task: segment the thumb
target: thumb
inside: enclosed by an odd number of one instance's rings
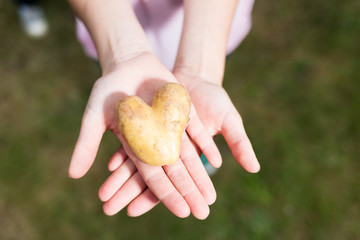
[[[240,165],[247,171],[253,173],[257,173],[260,169],[260,165],[256,157],[255,153],[253,149],[250,141],[245,131],[242,120],[239,114],[233,105],[231,109],[228,113],[224,119],[222,129],[222,133],[233,155]]]
[[[92,112],[87,108],[83,116],[80,132],[79,136],[72,155],[70,166],[68,172],[69,176],[76,179],[84,176],[90,168],[94,161],[100,144],[101,140],[106,128],[104,121]]]

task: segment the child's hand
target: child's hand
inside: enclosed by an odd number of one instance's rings
[[[106,74],[95,83],[83,116],[80,134],[74,150],[69,170],[69,175],[74,178],[80,178],[89,170],[96,156],[103,133],[108,129],[116,135],[122,143],[126,152],[138,170],[143,180],[137,177],[134,182],[144,181],[156,198],[161,200],[167,208],[177,216],[186,217],[192,212],[196,218],[206,218],[209,212],[208,205],[215,201],[216,194],[212,184],[202,166],[198,155],[192,143],[203,152],[216,167],[221,165],[221,157],[215,144],[199,120],[194,109],[192,109],[188,126],[182,142],[181,161],[169,166],[159,167],[154,167],[144,163],[136,158],[117,130],[114,109],[117,102],[123,97],[129,95],[137,95],[150,105],[155,92],[164,82],[176,82],[174,76],[162,66],[152,54],[144,53],[135,57],[117,64],[107,70]],[[116,194],[108,201],[110,194],[102,200],[108,200],[104,207],[105,212],[110,215],[114,214],[120,210],[117,205],[119,199]],[[150,191],[146,191],[142,194],[146,196]],[[135,189],[128,188],[134,193]],[[129,196],[133,199],[136,194]]]
[[[223,135],[234,157],[243,168],[249,172],[258,172],[260,167],[251,144],[246,134],[241,117],[226,92],[221,86],[204,81],[203,79],[188,75],[178,70],[174,75],[180,83],[189,91],[191,98],[193,104],[201,121],[210,135],[213,136],[219,134]]]
[[[127,209],[127,214],[134,217],[139,216],[151,209],[159,203],[158,199],[146,185],[133,162],[129,159],[123,150],[120,150],[114,154],[109,163],[109,166],[117,166],[117,167],[110,176],[99,189],[99,197],[102,201],[106,202],[103,207],[105,213],[111,215],[129,205]]]
[[[240,116],[224,89],[217,85],[206,82],[201,79],[197,79],[186,75],[177,71],[175,75],[180,83],[186,86],[191,95],[191,98],[199,116],[210,135],[214,136],[219,133],[223,134],[233,154],[239,163],[249,172],[257,172],[260,168],[249,140],[246,135]],[[109,163],[109,170],[112,171],[121,165],[121,167],[112,174],[101,187],[99,191],[100,199],[107,202],[104,206],[111,205],[119,211],[129,203],[127,210],[130,216],[138,216],[150,210],[158,203],[157,199],[141,180],[138,179],[135,168],[123,163],[127,156],[121,147],[113,156]],[[207,175],[202,182],[196,183],[208,203],[211,198],[207,193],[207,187],[211,182]],[[187,143],[182,142],[181,159],[187,159],[182,155],[186,154]],[[129,177],[132,173],[135,180],[131,180],[123,185],[125,178]],[[203,167],[198,161],[194,161],[199,171],[203,172]],[[144,192],[134,200],[125,196],[137,196],[140,192]],[[130,189],[138,192],[134,193],[126,194]],[[132,185],[135,186],[131,188],[125,185]],[[130,172],[127,168],[131,168]]]
[[[157,198],[146,185],[142,178],[139,178],[139,174],[136,167],[128,157],[123,148],[121,146],[113,155],[110,159],[108,166],[109,171],[113,172],[100,188],[99,191],[99,198],[106,203],[104,205],[104,212],[111,215],[121,210],[128,205],[127,212],[128,215],[133,217],[142,215],[150,210],[160,202]],[[181,155],[180,157],[184,163],[186,165],[191,176],[195,176],[193,180],[208,204],[212,204],[215,200],[216,197],[213,185],[202,164],[199,159],[195,160],[185,156],[187,154],[190,156],[187,149],[194,149],[189,145],[189,141],[183,139],[181,147]]]
[[[136,167],[128,157],[121,146],[110,159],[108,167],[112,173],[99,189],[99,198],[105,202],[104,207],[104,213],[111,215],[120,211],[127,205],[127,214],[134,217],[142,215],[150,210],[159,203],[158,199],[146,185],[143,179],[140,177]],[[216,195],[213,185],[202,164],[199,159],[194,160],[187,157],[186,156],[187,149],[192,149],[192,147],[187,145],[190,142],[183,140],[182,145],[181,158],[190,174],[193,178],[193,180],[208,204],[212,204],[215,201]],[[194,212],[192,208],[193,215],[199,217],[198,213]]]

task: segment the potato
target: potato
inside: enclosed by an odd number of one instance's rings
[[[118,129],[136,156],[144,162],[154,166],[160,166],[173,164],[178,160],[180,153],[180,146],[182,135],[189,120],[189,116],[191,104],[189,95],[186,89],[181,85],[174,83],[167,83],[158,89],[153,99],[152,106],[148,106],[142,99],[136,96],[129,96],[120,100],[116,106],[116,113],[118,121]]]

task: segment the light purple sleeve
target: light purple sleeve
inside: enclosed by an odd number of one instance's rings
[[[166,67],[170,70],[173,68],[175,61],[181,35],[184,15],[184,11],[181,0],[131,0],[136,15],[146,34],[151,44],[153,52]],[[227,54],[228,54],[235,50],[247,35],[251,27],[251,14],[254,2],[254,0],[240,0],[235,13],[228,41],[227,50]],[[76,22],[76,32],[78,40],[83,46],[85,53],[92,58],[97,59],[96,49],[93,43],[90,35],[83,23],[77,19]]]

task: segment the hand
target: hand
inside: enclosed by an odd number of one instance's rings
[[[174,75],[183,86],[189,91],[191,98],[193,104],[201,121],[211,136],[219,134],[223,135],[233,155],[240,165],[246,170],[253,173],[260,171],[260,166],[255,155],[254,151],[245,131],[241,117],[224,89],[219,85],[213,84],[204,80],[204,79],[184,73],[185,72],[180,70],[174,72]]]
[[[246,135],[240,116],[224,89],[218,85],[209,83],[199,78],[191,77],[178,71],[174,74],[180,82],[190,91],[192,101],[197,108],[197,112],[204,125],[211,136],[219,134],[223,134],[230,147],[230,148],[238,162],[249,172],[258,172],[260,167],[249,140]],[[124,161],[128,162],[126,154],[121,147],[113,156],[109,163],[109,170],[113,171],[117,169],[106,181],[99,190],[100,199],[105,201],[115,194],[118,195],[117,200],[119,210],[130,203],[127,209],[129,216],[138,216],[148,211],[158,203],[157,199],[152,193],[138,178],[135,167],[130,166],[130,163],[124,164]],[[122,198],[125,196],[134,196],[140,192],[144,191],[146,188],[145,192],[135,199],[133,198]],[[125,194],[131,189],[138,189],[136,194]],[[131,174],[133,174],[133,180],[127,181]],[[134,185],[131,188],[127,185]],[[185,150],[180,151],[183,154]],[[183,143],[182,147],[186,148]]]
[[[149,211],[159,203],[158,199],[145,184],[144,180],[140,177],[136,167],[128,157],[123,148],[124,147],[120,147],[111,158],[108,165],[109,171],[113,172],[109,177],[102,185],[99,190],[99,198],[105,202],[104,207],[104,212],[109,215],[111,215],[119,211],[128,205],[127,210],[127,215],[134,217],[139,216]],[[206,173],[204,167],[199,159],[192,161],[186,154],[189,156],[197,154],[195,152],[189,153],[189,149],[194,151],[193,147],[188,145],[190,141],[183,141],[181,147],[181,159],[186,162],[186,165],[191,176],[194,176],[194,180],[200,191],[208,204],[210,205],[215,201],[216,195],[211,181],[209,177]]]
[[[96,156],[102,136],[106,129],[110,130],[119,138],[125,151],[136,167],[142,179],[137,178],[138,182],[144,181],[150,190],[139,194],[140,199],[149,195],[150,191],[172,212],[179,217],[186,217],[192,212],[194,216],[201,219],[206,218],[209,212],[208,205],[215,201],[216,195],[214,188],[200,161],[199,157],[193,144],[202,151],[215,166],[221,166],[221,157],[215,144],[199,120],[193,108],[190,114],[190,120],[182,141],[180,161],[173,165],[161,167],[154,167],[144,163],[135,157],[131,150],[117,130],[114,109],[116,103],[123,97],[129,95],[136,95],[140,97],[147,103],[151,103],[155,91],[165,82],[176,82],[174,76],[162,66],[156,58],[150,53],[144,53],[114,65],[106,71],[105,75],[96,81],[83,116],[79,138],[76,144],[69,169],[69,175],[74,178],[80,178],[89,170]],[[104,205],[104,212],[109,215],[114,214],[120,210],[117,204],[120,198],[115,193],[108,195],[102,199],[107,201]],[[134,193],[132,198],[137,197]]]
[[[132,217],[139,216],[150,210],[159,203],[158,199],[146,185],[133,162],[129,159],[124,150],[121,147],[112,157],[109,162],[109,170],[113,172],[110,176],[99,189],[99,198],[106,203],[104,205],[104,213],[114,213],[115,211],[119,211],[128,205],[127,210],[127,214]]]

